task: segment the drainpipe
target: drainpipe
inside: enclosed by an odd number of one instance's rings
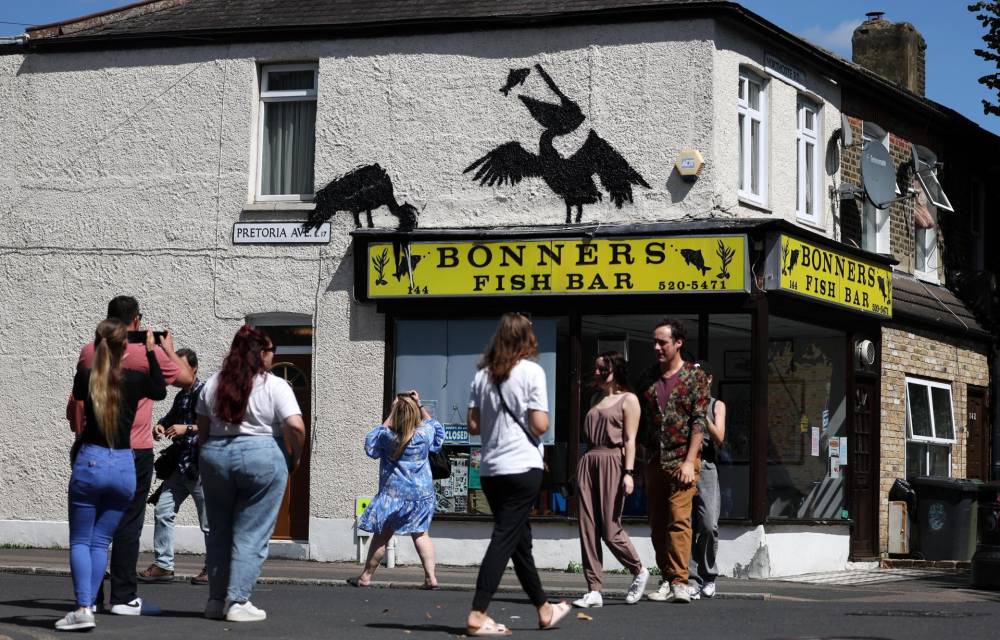
[[[1000,480],[1000,401],[1000,364],[1000,344],[995,342],[992,347],[992,356],[990,360],[990,380],[988,401],[990,406],[992,438],[991,457],[991,471],[990,480]]]

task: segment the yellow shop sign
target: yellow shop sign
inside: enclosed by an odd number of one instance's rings
[[[784,291],[887,318],[892,317],[892,267],[881,265],[789,236],[781,234],[773,239],[768,253],[767,264],[766,288]]]
[[[416,296],[488,296],[578,294],[623,294],[744,292],[748,290],[747,241],[745,235],[713,235],[628,238],[580,238],[391,242],[374,242],[368,245],[367,264],[367,299],[394,298]]]

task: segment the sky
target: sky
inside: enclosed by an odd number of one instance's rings
[[[782,28],[849,59],[851,52],[851,33],[865,18],[865,13],[874,10],[885,12],[885,18],[894,22],[911,22],[927,41],[926,93],[929,98],[953,109],[993,133],[1000,136],[1000,117],[983,115],[982,100],[990,97],[989,91],[977,82],[978,78],[992,71],[990,64],[974,55],[973,49],[982,46],[983,27],[966,8],[972,0],[738,0],[743,6]],[[59,21],[128,4],[130,0],[0,0],[0,36],[23,34],[26,25]]]

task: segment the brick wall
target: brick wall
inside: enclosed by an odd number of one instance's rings
[[[887,510],[888,492],[896,478],[905,477],[906,414],[905,405],[905,376],[926,378],[951,384],[956,439],[952,449],[952,477],[966,478],[966,397],[967,385],[983,385],[989,378],[986,347],[977,343],[961,340],[926,331],[887,325],[882,332],[882,402],[880,454],[879,529],[880,550],[887,551]]]
[[[913,199],[900,199],[890,204],[890,252],[900,262],[896,269],[912,274],[914,265]],[[841,179],[862,188],[860,168],[862,146],[860,142],[862,138],[863,120],[849,116],[852,133],[857,143],[844,151],[841,157]],[[909,187],[910,172],[906,169],[911,163],[910,141],[889,131],[889,153],[894,165],[900,192],[905,195]],[[843,241],[861,246],[861,221],[864,199],[863,195],[851,202],[846,200],[841,207],[841,229]],[[944,233],[939,225],[937,240],[940,255],[944,255]],[[939,260],[939,280],[944,283],[944,260]]]

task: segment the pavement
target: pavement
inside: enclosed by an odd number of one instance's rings
[[[874,568],[849,571],[808,574],[779,579],[757,580],[720,577],[717,582],[719,600],[782,600],[794,602],[852,602],[943,603],[1000,602],[1000,593],[971,589],[968,571],[927,568]],[[318,562],[298,560],[267,559],[258,584],[268,585],[345,586],[347,579],[358,576],[360,565],[348,562]],[[69,576],[68,551],[63,549],[0,549],[0,575]],[[373,584],[375,588],[398,589],[418,589],[423,583],[423,573],[420,566],[380,567]],[[586,588],[582,574],[559,571],[541,571],[542,584],[553,597],[579,597]],[[478,567],[437,566],[440,589],[450,591],[470,591],[474,589]],[[177,555],[175,559],[176,582],[185,582],[200,571],[204,558],[198,555]],[[630,576],[618,574],[604,574],[605,594],[623,594],[631,581]],[[512,571],[508,570],[501,583],[500,593],[520,593],[521,589]],[[151,554],[141,554],[137,568],[144,568],[152,562]],[[656,588],[655,575],[647,589]]]

